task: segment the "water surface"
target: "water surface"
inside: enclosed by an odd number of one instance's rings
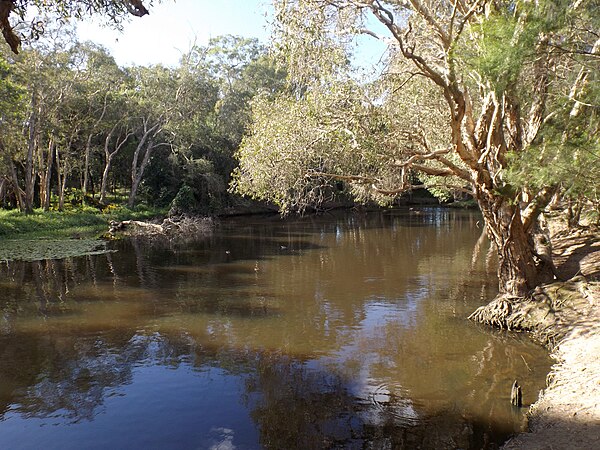
[[[480,217],[471,212],[425,209],[421,210],[283,220],[278,217],[226,220],[210,236],[183,243],[123,241],[110,244],[116,252],[55,260],[1,263],[0,277],[0,448],[219,448],[223,449],[364,448],[494,448],[523,425],[523,412],[510,408],[510,386],[516,378],[522,384],[526,403],[534,401],[551,364],[544,350],[523,336],[486,329],[466,321],[465,316],[495,295],[494,261],[481,234]]]

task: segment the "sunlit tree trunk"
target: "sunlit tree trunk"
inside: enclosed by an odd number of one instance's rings
[[[57,185],[59,201],[58,208],[61,212],[64,208],[64,199],[68,174],[67,166],[66,157],[61,161],[60,151],[57,147],[55,155],[56,156],[57,176]],[[67,148],[71,148],[71,143],[70,141]]]
[[[42,207],[44,211],[48,211],[50,207],[51,193],[51,185],[52,169],[54,162],[54,154],[56,146],[53,138],[50,138],[48,149],[46,165],[46,170],[42,172],[42,177],[40,177],[40,197],[42,201]]]
[[[132,209],[135,205],[136,198],[138,189],[143,177],[144,172],[150,160],[152,152],[156,146],[154,145],[153,141],[149,141],[146,146],[141,163],[138,168],[138,164],[139,152],[136,151],[132,165],[131,180],[132,178],[132,185],[128,201],[128,207]]]
[[[27,154],[25,168],[25,183],[24,210],[27,214],[33,212],[34,202],[35,181],[34,160],[34,156],[37,145],[37,131],[38,105],[37,96],[34,92],[31,99],[31,112],[29,117],[28,130],[28,139]]]
[[[119,125],[117,122],[106,137],[104,149],[105,155],[105,165],[103,173],[100,194],[100,203],[106,203],[106,199],[108,184],[109,174],[113,159],[119,152],[133,133],[131,132],[125,132],[125,136],[122,138],[118,136],[115,147],[111,152],[110,145],[114,132]]]
[[[148,120],[144,118],[139,141],[134,152],[131,168],[131,177],[132,183],[128,201],[128,207],[133,208],[135,204],[138,189],[143,177],[146,168],[150,160],[153,150],[159,146],[164,144],[154,144],[154,138],[161,132],[161,123],[160,121],[151,126]]]

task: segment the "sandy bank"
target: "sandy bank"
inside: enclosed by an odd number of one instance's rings
[[[565,283],[556,283],[537,292],[538,303],[542,303],[542,307],[534,307],[530,304],[516,305],[510,315],[517,316],[528,309],[541,321],[529,331],[548,345],[556,362],[548,376],[548,387],[541,393],[537,402],[533,404],[528,413],[530,430],[510,440],[503,448],[512,450],[517,449],[529,450],[538,449],[600,449],[600,280],[600,234],[597,230],[584,232],[573,235],[558,236],[555,242],[555,260],[560,273],[565,277],[576,277]],[[525,320],[527,326],[532,325]]]

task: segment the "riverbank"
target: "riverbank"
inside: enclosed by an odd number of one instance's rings
[[[107,230],[111,221],[133,220],[144,221],[166,216],[166,210],[140,206],[133,209],[117,206],[107,207],[104,211],[91,207],[87,207],[64,211],[45,211],[38,209],[29,214],[22,213],[16,210],[0,210],[0,239],[14,240],[19,239],[68,239],[97,238]]]
[[[548,386],[528,411],[529,432],[516,436],[503,446],[504,450],[583,449],[600,448],[600,231],[588,229],[572,234],[557,234],[554,239],[554,258],[559,274],[571,280],[563,283],[555,283],[545,287],[535,294],[540,303],[546,304],[548,308],[536,308],[523,304],[521,308],[513,308],[512,315],[517,317],[525,311],[530,316],[546,311],[545,315],[531,331],[536,338],[541,340],[551,349],[551,356],[557,361],[548,377]]]

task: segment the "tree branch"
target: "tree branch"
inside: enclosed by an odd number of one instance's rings
[[[125,0],[125,6],[130,14],[138,17],[142,17],[149,14],[149,11],[146,9],[141,0]]]
[[[547,186],[541,190],[522,212],[523,225],[525,230],[529,230],[543,210],[548,205],[559,186]]]
[[[450,37],[448,33],[442,27],[429,12],[426,7],[422,4],[420,0],[409,0],[415,10],[419,13],[432,28],[434,28],[440,37],[444,45],[444,49],[448,50],[451,44]]]
[[[9,19],[10,14],[14,10],[15,6],[14,0],[0,0],[0,28],[5,40],[10,47],[13,53],[18,54],[21,40],[14,32],[10,24]]]

